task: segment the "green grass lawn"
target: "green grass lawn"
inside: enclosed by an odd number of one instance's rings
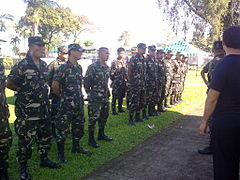
[[[168,112],[164,113],[157,117],[151,117],[149,121],[142,123],[138,123],[136,127],[130,127],[127,125],[128,121],[128,114],[126,113],[115,116],[110,115],[107,123],[106,134],[115,139],[111,142],[99,142],[101,147],[97,149],[92,148],[87,145],[87,139],[88,135],[87,128],[87,112],[85,107],[86,128],[84,137],[81,141],[81,145],[94,153],[90,156],[79,154],[71,154],[71,138],[69,135],[66,146],[66,156],[69,161],[67,164],[63,164],[61,169],[54,169],[40,168],[39,165],[39,154],[38,156],[36,145],[33,146],[33,154],[31,159],[29,162],[30,171],[33,180],[77,180],[88,174],[108,161],[119,156],[123,153],[130,150],[137,145],[149,137],[160,131],[165,127],[172,123],[185,114],[197,107],[204,102],[206,95],[206,87],[203,83],[199,74],[195,72],[191,71],[188,74],[182,103],[174,107],[170,108]],[[12,125],[15,119],[14,110],[14,96],[13,92],[7,89],[6,92],[8,99],[9,107],[11,115],[9,121],[10,121],[14,139],[10,154],[10,167],[9,172],[10,176],[16,179],[19,179],[19,166],[15,159],[17,144],[17,138]],[[52,147],[49,155],[51,159],[56,161],[56,143],[52,141]],[[148,129],[147,124],[155,125],[155,129]]]

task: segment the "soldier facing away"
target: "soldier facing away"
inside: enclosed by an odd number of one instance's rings
[[[19,162],[21,171],[20,175],[20,179],[23,180],[30,179],[30,175],[28,169],[28,159],[30,159],[32,154],[32,144],[34,140],[37,140],[38,148],[40,155],[40,167],[60,168],[60,165],[49,160],[47,156],[50,146],[52,136],[50,116],[50,112],[49,111],[50,107],[48,95],[48,71],[46,63],[40,59],[43,56],[45,48],[44,49],[45,43],[41,37],[35,36],[33,37],[29,37],[28,41],[29,47],[29,51],[25,59],[14,65],[8,77],[7,87],[12,90],[17,91],[17,95],[15,105],[15,112],[17,118],[14,123],[16,133],[18,137],[17,162]]]
[[[127,77],[126,60],[125,49],[123,48],[118,48],[117,52],[118,54],[118,55],[117,59],[112,62],[110,73],[110,78],[112,81],[111,85],[112,89],[112,113],[113,115],[117,115],[118,114],[116,111],[116,102],[118,99],[118,112],[121,113],[126,112],[122,109],[123,101],[124,96],[125,98],[126,90]]]
[[[83,82],[82,67],[76,62],[81,59],[82,54],[84,51],[79,44],[69,44],[68,51],[69,57],[67,62],[59,67],[55,74],[53,78],[52,88],[55,94],[60,97],[60,106],[58,112],[57,119],[55,120],[55,124],[57,132],[57,138],[58,158],[61,163],[66,163],[67,161],[64,154],[64,146],[66,139],[67,134],[71,132],[72,136],[72,153],[77,153],[90,154],[89,151],[82,148],[79,143],[84,134],[84,103],[82,91],[82,80]]]
[[[48,65],[49,75],[49,86],[51,86],[52,85],[53,77],[56,72],[57,69],[63,64],[64,64],[67,58],[68,52],[64,45],[58,48],[58,55],[57,59],[53,61]],[[56,118],[60,103],[60,98],[54,93],[52,89],[51,88],[49,97],[51,105],[51,114],[52,126],[53,138],[56,139],[56,132],[54,123],[55,119]]]
[[[98,148],[99,145],[95,140],[94,136],[95,126],[98,121],[99,132],[98,130],[98,140],[108,141],[112,141],[113,139],[105,135],[105,128],[109,114],[109,100],[110,94],[108,86],[108,82],[110,74],[110,69],[107,65],[106,63],[109,57],[109,52],[108,48],[104,47],[100,47],[98,51],[98,57],[99,59],[88,67],[84,80],[84,87],[86,92],[88,96],[88,112],[89,120],[88,124],[89,134],[89,140],[88,144],[94,148]]]
[[[4,67],[2,61],[0,61],[0,179],[3,180],[7,180],[9,179],[8,174],[8,165],[9,167],[8,160],[8,153],[10,149],[12,142],[12,134],[10,129],[8,120],[9,116],[9,112],[7,103],[6,102],[5,89],[6,83],[6,79],[4,71]]]

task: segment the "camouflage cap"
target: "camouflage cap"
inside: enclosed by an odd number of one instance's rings
[[[164,50],[160,49],[158,51],[157,49],[157,54],[161,54],[161,53],[165,54]]]
[[[28,44],[31,45],[31,44],[42,45],[49,44],[45,42],[44,42],[42,37],[38,36],[32,36],[28,38]]]
[[[137,46],[137,48],[142,49],[146,49],[146,47],[147,49],[146,44],[142,43],[139,43]]]
[[[68,47],[68,51],[74,50],[77,51],[81,52],[85,52],[85,48],[84,50],[79,44],[70,44]]]
[[[150,45],[152,46],[148,46],[148,50],[155,51],[156,51],[156,46],[154,45]]]
[[[223,48],[222,41],[214,41],[213,45],[213,49],[217,49],[222,50]]]
[[[59,48],[58,46],[58,52],[60,52],[64,54],[67,54],[68,53],[68,49],[64,46],[60,46]]]

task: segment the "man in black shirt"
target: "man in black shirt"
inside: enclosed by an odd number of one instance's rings
[[[226,57],[221,60],[218,64],[213,73],[212,80],[209,86],[209,90],[205,106],[204,115],[201,123],[199,129],[201,135],[207,135],[207,127],[208,121],[211,116],[212,122],[212,144],[213,156],[214,178],[216,180],[239,180],[239,168],[240,146],[240,76],[240,26],[233,26],[224,31],[223,36],[223,46],[226,52]]]

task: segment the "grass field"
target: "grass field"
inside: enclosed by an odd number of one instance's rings
[[[85,111],[86,124],[85,135],[81,141],[81,145],[94,153],[90,156],[79,154],[71,154],[71,136],[68,137],[66,148],[66,156],[69,161],[67,164],[63,164],[61,169],[48,169],[39,167],[39,155],[38,155],[36,146],[34,143],[32,157],[29,161],[30,172],[33,180],[78,180],[110,160],[117,157],[123,153],[131,149],[149,137],[160,131],[167,126],[188,112],[199,106],[200,104],[204,102],[206,95],[206,86],[204,85],[198,72],[189,71],[187,78],[185,89],[183,96],[183,102],[175,107],[170,108],[168,112],[164,113],[157,117],[151,117],[150,120],[143,123],[138,123],[136,127],[131,127],[127,126],[128,120],[128,114],[126,113],[115,116],[110,115],[107,123],[106,134],[115,139],[111,142],[99,142],[101,147],[97,149],[92,148],[87,145],[87,139],[88,135],[87,128],[87,112]],[[10,152],[10,167],[9,172],[10,176],[16,179],[19,179],[19,166],[15,159],[17,144],[17,138],[13,128],[13,123],[15,119],[14,110],[14,93],[7,89],[6,91],[11,115],[9,121],[10,121],[14,139],[13,141],[13,145]],[[52,146],[49,155],[51,159],[56,161],[56,143],[52,141]],[[147,124],[155,125],[155,129],[148,129]]]

